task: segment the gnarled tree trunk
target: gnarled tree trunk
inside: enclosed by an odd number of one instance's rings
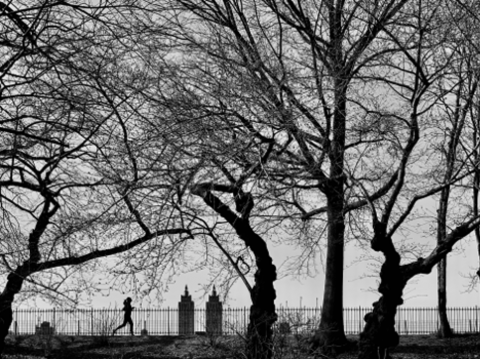
[[[30,274],[28,270],[25,266],[19,266],[16,271],[9,274],[7,278],[7,282],[3,291],[0,295],[0,357],[1,359],[5,344],[5,339],[8,334],[13,319],[12,312],[12,305],[14,298],[14,296],[20,292],[24,279]]]
[[[255,276],[255,283],[252,289],[251,295],[252,303],[250,313],[250,322],[248,326],[247,337],[247,353],[249,359],[267,359],[272,358],[273,341],[272,336],[272,327],[277,319],[274,302],[276,298],[276,293],[273,284],[276,279],[276,269],[268,252],[265,242],[261,238],[257,238],[257,247],[254,251],[256,259],[257,269]]]
[[[272,327],[277,319],[274,302],[276,298],[276,294],[273,283],[276,279],[276,268],[270,255],[266,242],[252,228],[249,221],[249,216],[254,204],[253,196],[249,193],[245,193],[239,188],[205,183],[207,184],[198,184],[192,187],[192,193],[203,198],[205,203],[228,222],[236,232],[239,237],[252,252],[255,257],[257,270],[254,276],[255,283],[250,292],[252,302],[250,316],[250,321],[247,332],[247,358],[252,359],[271,359],[273,355],[273,348]],[[211,188],[234,194],[236,210],[240,216],[235,213],[224,203],[212,193]]]
[[[366,323],[365,327],[360,336],[359,347],[359,359],[382,359],[390,357],[388,351],[397,346],[399,342],[399,337],[395,330],[395,318],[397,307],[403,303],[402,295],[406,282],[400,270],[400,256],[396,251],[393,245],[391,238],[386,237],[382,239],[372,241],[372,248],[377,251],[381,251],[385,256],[385,261],[382,266],[380,274],[381,282],[378,290],[382,295],[380,299],[373,304],[373,311],[367,314],[364,319]]]
[[[397,307],[403,303],[402,292],[408,280],[421,273],[426,274],[430,273],[433,267],[439,263],[452,250],[453,245],[469,234],[476,228],[480,227],[480,219],[474,217],[452,230],[445,238],[431,253],[427,258],[420,258],[416,261],[400,266],[400,256],[395,249],[390,236],[385,236],[386,230],[386,223],[374,224],[375,235],[371,243],[372,249],[385,255],[385,261],[381,269],[379,291],[382,295],[379,301],[374,303],[373,311],[365,316],[366,325],[360,336],[359,349],[359,359],[380,359],[389,358],[388,351],[397,346],[399,341],[399,337],[395,330],[395,318]]]
[[[234,227],[237,233],[254,254],[257,268],[254,277],[255,283],[250,293],[252,302],[250,313],[250,320],[247,332],[247,357],[250,359],[271,359],[273,355],[273,335],[272,327],[277,319],[274,302],[276,298],[276,292],[273,284],[277,277],[276,272],[276,268],[270,255],[268,249],[266,242],[252,229],[247,219],[242,219],[238,218],[234,223]]]

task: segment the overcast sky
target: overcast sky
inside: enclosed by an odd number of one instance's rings
[[[458,243],[453,253],[449,256],[448,271],[448,306],[462,307],[480,305],[480,295],[476,290],[466,292],[470,281],[467,277],[478,269],[478,256],[474,239],[470,238],[463,242]],[[359,253],[359,249],[350,243],[347,247],[344,292],[344,307],[368,307],[379,298],[379,293],[368,289],[377,288],[377,276],[365,278],[365,275],[374,274],[371,267],[363,262],[355,261]],[[314,278],[283,278],[275,282],[277,294],[276,306],[296,307],[300,305],[310,307],[321,306],[323,296],[324,272],[322,271]],[[186,284],[198,308],[203,308],[207,299],[202,288],[208,280],[207,271],[180,275],[166,293],[163,293],[163,302],[133,297],[134,305],[146,307],[177,307]],[[436,268],[428,275],[422,275],[412,279],[404,292],[404,307],[435,307],[437,302],[436,295]],[[239,281],[232,290],[226,305],[232,307],[250,306],[250,301],[246,287]],[[121,307],[123,300],[128,294],[113,292],[106,296],[99,296],[92,299],[92,307]],[[281,263],[287,254],[291,254],[291,249],[277,247],[271,249],[275,264]],[[223,293],[219,293],[223,298]]]

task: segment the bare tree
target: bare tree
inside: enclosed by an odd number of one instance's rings
[[[451,335],[446,313],[445,258],[455,244],[477,229],[480,224],[480,218],[465,200],[465,188],[473,188],[476,145],[467,126],[469,116],[478,87],[476,75],[471,66],[476,52],[465,48],[465,40],[460,37],[450,38],[461,14],[449,10],[448,4],[426,3],[408,16],[412,20],[416,41],[416,55],[408,56],[410,64],[402,69],[414,74],[415,81],[407,81],[417,85],[406,87],[410,105],[409,119],[405,118],[409,125],[409,134],[401,152],[398,167],[398,179],[383,204],[369,201],[373,220],[373,236],[370,247],[375,251],[383,253],[385,260],[380,271],[379,300],[373,304],[373,311],[365,316],[366,325],[360,337],[360,358],[389,357],[388,349],[398,345],[399,338],[394,327],[397,307],[403,303],[403,290],[410,279],[419,274],[430,273],[433,267],[443,261],[439,268],[439,309],[442,322],[441,335]],[[438,209],[435,217],[437,245],[430,251],[413,261],[401,264],[403,258],[396,244],[397,232],[404,226],[420,201],[438,196]],[[425,178],[430,180],[418,186],[411,186],[411,176],[418,179]],[[421,177],[408,170],[408,162],[416,162],[416,173],[424,173]],[[406,55],[409,51],[400,37],[396,37]],[[437,163],[433,168],[425,162],[427,153],[431,164]],[[456,209],[453,213],[449,209],[454,203]],[[428,171],[419,170],[423,165]],[[429,31],[437,27],[436,33]],[[366,190],[364,196],[369,197]]]
[[[186,86],[176,77],[176,73],[171,73],[170,81],[179,82],[175,85],[169,82],[167,73],[164,67],[162,82],[166,82],[163,87],[150,89],[156,93],[150,97],[150,101],[165,117],[170,119],[168,127],[171,134],[168,141],[172,150],[181,156],[171,163],[182,175],[177,185],[178,207],[185,219],[190,219],[198,227],[202,227],[206,238],[204,246],[210,252],[212,242],[219,250],[230,266],[243,281],[249,293],[252,302],[247,333],[247,354],[249,358],[271,358],[273,353],[272,326],[276,320],[274,283],[277,277],[276,269],[262,234],[268,231],[263,228],[274,225],[259,218],[268,210],[269,199],[263,198],[264,190],[258,187],[252,177],[253,173],[261,168],[272,152],[273,145],[254,141],[245,142],[243,137],[236,139],[235,130],[230,127],[229,116],[201,103],[201,97]],[[165,122],[153,121],[145,130],[158,136],[165,136]],[[253,277],[254,284],[249,284],[252,276],[242,271],[244,267],[255,269]],[[168,94],[159,95],[161,88],[169,89]],[[234,244],[239,239],[242,245]],[[207,257],[211,258],[215,256],[208,253]]]
[[[128,119],[140,115],[133,98],[120,91],[122,76],[131,76],[133,64],[131,56],[122,56],[123,44],[134,36],[124,20],[136,9],[126,2],[91,4],[45,1],[35,5],[28,2],[0,3],[0,29],[2,62],[0,66],[1,88],[0,139],[0,196],[2,248],[2,263],[7,276],[0,298],[0,354],[12,320],[12,304],[25,282],[43,289],[57,291],[71,273],[60,269],[81,265],[98,258],[120,254],[132,249],[145,249],[147,242],[156,240],[161,236],[191,235],[190,230],[172,215],[170,183],[165,178],[163,207],[149,213],[148,222],[137,210],[138,203],[146,194],[143,182],[149,169],[138,165],[128,139]],[[120,167],[121,158],[130,160]]]
[[[398,97],[402,101],[402,88],[398,94],[388,86],[388,82],[395,83],[401,71],[394,70],[410,51],[410,44],[402,43],[402,25],[410,11],[403,11],[407,1],[393,1],[371,4],[360,2],[303,2],[298,4],[288,1],[235,2],[234,1],[178,1],[185,11],[174,17],[180,43],[185,44],[184,59],[196,76],[182,74],[185,80],[203,96],[203,105],[226,117],[237,136],[272,145],[271,154],[255,175],[268,190],[287,219],[322,223],[311,228],[325,228],[327,241],[326,275],[321,323],[316,338],[316,346],[343,345],[346,341],[343,326],[343,256],[346,236],[353,235],[355,225],[349,226],[349,213],[385,196],[398,180],[399,173],[391,164],[396,157],[396,146],[403,144],[397,133],[406,131],[400,107],[394,103]],[[388,147],[391,155],[380,158],[378,153]],[[362,187],[372,190],[366,200]],[[384,89],[388,95],[381,99],[379,95]],[[419,73],[415,80],[420,83]]]
[[[448,127],[445,129],[448,137],[448,142],[444,151],[445,162],[443,166],[445,170],[443,182],[447,185],[440,191],[439,208],[437,212],[437,241],[440,246],[446,240],[447,234],[447,228],[452,227],[446,223],[449,213],[448,209],[449,205],[452,186],[450,183],[455,183],[455,176],[465,160],[475,155],[471,148],[476,148],[475,139],[475,134],[473,134],[473,145],[467,145],[468,142],[467,138],[471,136],[467,131],[468,124],[474,99],[477,95],[478,83],[477,77],[472,70],[472,59],[476,54],[468,51],[459,51],[458,70],[452,73],[457,73],[459,77],[458,83],[455,84],[454,104],[444,104],[447,120]],[[452,331],[449,324],[446,312],[447,294],[446,274],[447,258],[445,257],[438,263],[438,306],[440,322],[439,336],[443,338],[452,336]],[[465,148],[464,156],[460,155],[462,147]],[[472,163],[473,167],[476,165]]]
[[[455,64],[451,72],[450,83],[457,83],[455,90],[455,96],[451,96],[456,103],[444,104],[448,120],[450,136],[448,151],[444,151],[447,161],[447,171],[445,175],[451,174],[458,166],[454,166],[455,161],[469,159],[474,170],[472,187],[473,195],[473,214],[478,217],[478,172],[475,168],[478,161],[478,135],[477,131],[478,105],[478,63],[476,59],[479,49],[475,39],[478,35],[476,29],[472,24],[478,21],[474,3],[459,1],[448,5],[448,11],[455,20],[453,28],[451,28],[450,41],[461,44],[457,51],[459,59]],[[453,334],[449,324],[446,312],[446,257],[440,261],[438,268],[438,306],[440,322],[439,337],[448,337]],[[438,238],[440,243],[446,234],[446,216],[450,187],[443,189],[440,200]],[[480,230],[477,226],[474,231],[478,244],[480,239]]]

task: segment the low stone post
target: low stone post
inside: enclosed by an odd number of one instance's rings
[[[50,327],[50,323],[46,321],[45,321],[40,324],[41,325],[36,326],[35,330],[35,334],[38,335],[42,335],[49,336],[54,335],[55,331],[55,328],[51,326]]]

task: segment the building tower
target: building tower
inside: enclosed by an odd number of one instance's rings
[[[216,292],[215,286],[213,286],[213,290],[212,295],[209,296],[209,300],[206,304],[206,331],[207,335],[222,335],[222,327],[223,319],[222,310],[223,312],[222,302],[220,302],[219,297]]]
[[[178,304],[179,322],[179,335],[194,335],[194,303],[191,298],[191,295],[189,295],[188,288],[189,287],[185,286],[185,293],[181,296],[181,300]]]

